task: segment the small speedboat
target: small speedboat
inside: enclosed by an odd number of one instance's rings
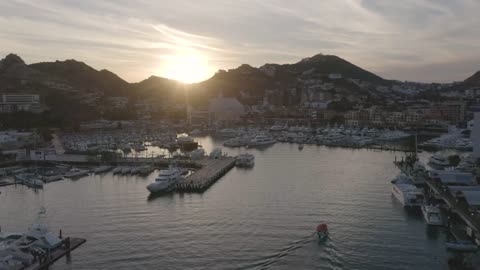
[[[328,237],[328,225],[323,223],[318,225],[316,230],[319,240],[322,241],[326,240]]]

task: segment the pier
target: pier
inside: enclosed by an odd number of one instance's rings
[[[473,238],[480,246],[480,213],[470,210],[468,205],[464,202],[459,200],[454,196],[452,195],[447,186],[442,185],[441,182],[436,181],[430,177],[425,177],[424,181],[426,185],[436,198],[444,201],[447,207],[449,212],[457,215],[465,224],[470,230],[470,233],[461,233]],[[395,161],[394,164],[404,173],[411,176],[411,171],[404,160],[401,161]],[[459,235],[458,230],[454,229],[452,234]]]
[[[188,177],[180,181],[176,186],[176,191],[183,192],[202,192],[206,190],[214,183],[220,178],[233,168],[235,164],[235,157],[221,157],[217,159],[205,159],[198,161],[199,165],[202,167]]]
[[[426,181],[428,186],[434,193],[436,197],[443,200],[447,205],[451,211],[459,216],[472,231],[474,235],[469,235],[476,238],[478,244],[480,244],[480,216],[479,214],[469,210],[468,205],[458,200],[447,190],[440,184],[436,182],[429,177]]]
[[[43,258],[35,263],[25,268],[25,270],[41,270],[48,269],[50,265],[51,265],[62,257],[70,255],[70,252],[74,250],[86,242],[86,239],[78,238],[72,238],[68,237],[68,238],[63,239],[61,246],[55,249],[48,254]]]

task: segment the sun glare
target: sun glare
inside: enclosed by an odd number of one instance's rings
[[[167,58],[162,65],[160,72],[161,76],[171,79],[179,81],[185,83],[193,83],[202,81],[208,79],[212,74],[211,67],[209,67],[207,58],[199,54],[179,54],[177,55],[173,55]]]

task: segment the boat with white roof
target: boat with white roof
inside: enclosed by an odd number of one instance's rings
[[[392,189],[392,193],[397,200],[405,207],[412,207],[419,206],[423,205],[424,197],[424,195],[415,185],[411,184],[404,183],[401,183],[397,184],[393,184]]]
[[[154,180],[156,181],[150,184],[145,188],[152,193],[164,192],[168,192],[174,189],[175,185],[181,177],[182,171],[181,169],[173,166],[170,166],[168,169],[160,170],[159,176]]]

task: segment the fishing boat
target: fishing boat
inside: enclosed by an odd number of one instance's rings
[[[319,240],[322,241],[326,240],[328,237],[328,228],[327,224],[323,223],[318,225],[316,230]]]

